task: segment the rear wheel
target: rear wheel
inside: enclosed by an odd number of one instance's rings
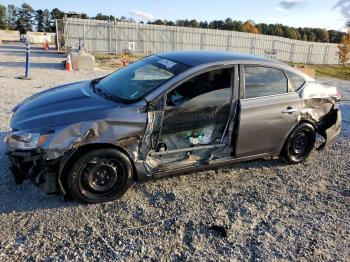
[[[76,160],[68,174],[68,188],[73,198],[84,203],[100,203],[114,200],[122,196],[127,190],[132,180],[132,165],[128,157],[119,151],[114,149],[98,149],[86,153]]]
[[[302,123],[293,130],[288,137],[286,141],[281,154],[286,161],[293,164],[299,163],[305,160],[308,156],[314,147],[316,138],[316,134],[314,128],[311,124],[306,123]]]

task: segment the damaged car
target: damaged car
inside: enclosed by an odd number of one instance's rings
[[[28,179],[48,193],[62,193],[84,203],[95,203],[113,200],[122,196],[133,181],[143,181],[200,169],[273,156],[279,156],[292,164],[303,162],[315,146],[316,134],[323,138],[319,150],[331,143],[341,131],[341,115],[337,106],[340,96],[337,88],[320,83],[291,67],[280,62],[261,57],[221,52],[184,51],[161,53],[147,57],[102,78],[63,85],[36,94],[14,107],[11,122],[12,131],[6,137],[7,153],[11,162],[11,170],[17,183],[22,183],[24,179]]]

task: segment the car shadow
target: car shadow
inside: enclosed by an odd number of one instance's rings
[[[7,50],[5,49],[14,50],[25,50],[26,46],[24,43],[21,43],[19,42],[15,44],[7,43],[5,42],[0,48],[0,50]],[[30,48],[32,50],[43,51],[42,47],[40,45],[34,44],[36,45],[31,45]]]
[[[45,68],[61,70],[64,69],[64,65],[62,62],[58,62],[52,63],[53,62],[48,63],[44,63],[30,62],[30,68]],[[25,66],[25,62],[0,62],[0,68],[1,66],[6,67],[14,67],[16,68]]]
[[[56,58],[60,58],[61,57],[62,59],[66,58],[66,55],[64,54],[58,54],[54,52],[33,52],[33,51],[30,53],[30,57],[39,57]],[[12,50],[7,52],[7,51],[0,50],[0,54],[3,54],[7,56],[13,56],[17,57],[21,54],[22,54],[24,59],[25,57],[25,49],[21,50]]]
[[[61,58],[63,59],[67,56],[64,54],[58,54],[56,50],[55,49],[43,50],[42,47],[35,46],[31,46],[30,51],[30,57],[38,57],[57,58]],[[3,54],[7,56],[13,56],[17,57],[21,54],[23,55],[23,59],[25,59],[26,48],[24,44],[21,44],[17,45],[4,45],[0,47],[0,54]]]

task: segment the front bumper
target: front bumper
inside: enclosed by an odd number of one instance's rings
[[[24,180],[28,179],[34,184],[42,189],[45,193],[51,194],[59,192],[58,181],[59,159],[53,160],[45,160],[40,150],[28,150],[24,151],[20,150],[6,151],[11,164],[10,168],[11,172],[14,177],[16,184],[21,184]]]

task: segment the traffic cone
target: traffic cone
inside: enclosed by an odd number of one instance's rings
[[[44,50],[48,50],[48,44],[47,40],[44,40],[43,45],[44,46],[42,46]]]
[[[128,60],[124,57],[122,60],[123,65],[124,67],[128,65]]]
[[[65,65],[66,71],[73,71],[72,68],[71,59],[70,58],[70,54],[68,54],[66,62],[66,67]]]

